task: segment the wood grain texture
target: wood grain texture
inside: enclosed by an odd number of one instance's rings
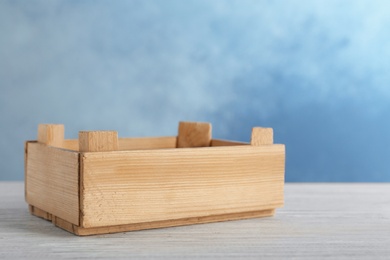
[[[258,147],[248,146],[220,147],[213,147],[190,149],[174,149],[139,151],[127,151],[92,153],[83,153],[81,160],[81,178],[82,182],[81,199],[81,205],[82,218],[80,226],[85,228],[187,218],[272,209],[283,206],[284,164],[284,144]]]
[[[83,228],[69,222],[30,205],[30,213],[36,216],[50,221],[56,226],[74,234],[81,236],[85,236],[92,235],[134,231],[149,229],[161,228],[197,224],[201,224],[213,222],[218,222],[235,220],[252,218],[256,218],[272,216],[274,215],[275,211],[274,209],[265,210],[249,212],[243,212],[218,215],[213,215],[201,217],[195,217],[179,219],[158,221],[138,223],[124,225],[108,226],[103,227]]]
[[[272,128],[254,127],[252,130],[251,141],[251,145],[257,146],[266,145],[272,145],[273,143],[273,130]]]
[[[118,133],[115,131],[79,131],[79,152],[95,152],[110,151],[114,151],[118,150]]]
[[[176,148],[177,141],[177,137],[175,136],[170,136],[166,137],[155,137],[133,138],[119,138],[119,150],[140,150],[155,149],[159,149]]]
[[[60,149],[35,142],[27,142],[27,149],[26,180],[26,200],[29,204],[37,207],[45,211],[60,217],[74,224],[79,225],[79,158],[78,153]]]
[[[62,148],[75,151],[79,151],[79,140],[77,139],[65,139],[63,143],[63,144]]]
[[[56,147],[61,147],[63,146],[64,138],[64,125],[60,124],[39,124],[38,129],[38,136],[37,138],[38,142],[48,145]]]
[[[29,210],[32,215],[42,218],[46,220],[52,221],[52,214],[49,213],[34,206],[30,205],[29,206]]]
[[[226,140],[216,139],[212,139],[211,142],[210,146],[214,147],[221,146],[229,146],[246,145],[250,145],[249,143],[234,141]]]
[[[168,136],[166,137],[153,137],[131,138],[118,138],[118,150],[140,150],[155,149],[159,149],[176,148],[177,142],[177,136]],[[66,139],[64,141],[63,148],[72,150],[79,151],[79,139]]]
[[[269,210],[264,210],[249,212],[229,213],[227,214],[185,218],[181,219],[177,219],[157,221],[148,222],[114,226],[103,227],[87,228],[81,228],[72,226],[71,230],[68,225],[66,228],[59,226],[68,231],[76,234],[81,236],[112,233],[132,231],[136,231],[140,230],[161,228],[181,226],[196,224],[202,224],[214,222],[230,221],[234,220],[265,217],[273,216],[275,211],[273,208]]]
[[[206,147],[210,146],[212,132],[212,128],[210,123],[196,122],[179,122],[178,135],[177,148],[202,147]]]
[[[77,237],[54,226],[49,222],[30,215],[23,198],[23,182],[0,182],[0,259],[126,259],[130,257],[136,259],[352,259],[356,260],[377,259],[388,259],[390,254],[390,206],[390,183],[325,183],[285,183],[285,206],[277,211],[274,217],[233,221],[150,230],[84,237]]]

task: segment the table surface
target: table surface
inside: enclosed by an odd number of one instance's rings
[[[170,258],[256,258],[288,259],[295,258],[320,259],[324,258],[351,259],[390,259],[390,184],[285,184],[285,207],[277,210],[274,217],[205,224],[84,237],[78,237],[60,229],[46,221],[29,214],[24,198],[24,187],[22,182],[0,182],[0,259],[37,258],[95,258]]]

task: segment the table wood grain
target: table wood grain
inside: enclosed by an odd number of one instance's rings
[[[78,237],[60,229],[48,222],[30,215],[24,200],[23,182],[0,182],[0,259],[39,258],[71,259],[80,258],[106,259],[111,258],[181,258],[192,258],[277,259],[390,259],[390,184],[285,184],[285,207],[277,210],[275,217],[205,224],[170,228],[83,237]]]

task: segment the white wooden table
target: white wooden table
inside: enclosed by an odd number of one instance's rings
[[[70,259],[79,258],[152,258],[247,258],[257,259],[261,258],[282,259],[293,258],[320,259],[324,258],[341,259],[390,259],[390,184],[286,184],[285,193],[285,207],[276,211],[275,217],[206,224],[86,237],[78,237],[60,229],[46,221],[30,215],[24,200],[23,182],[0,182],[0,259],[37,258],[66,258]]]

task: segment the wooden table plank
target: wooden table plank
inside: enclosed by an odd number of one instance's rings
[[[83,258],[105,259],[110,258],[187,258],[260,258],[280,259],[293,258],[321,259],[326,258],[349,259],[388,259],[390,255],[390,184],[286,184],[285,193],[285,207],[277,210],[275,217],[235,221],[142,231],[85,237],[77,237],[29,214],[24,198],[23,183],[13,182],[0,182],[0,259],[37,258],[60,258],[64,259]]]

